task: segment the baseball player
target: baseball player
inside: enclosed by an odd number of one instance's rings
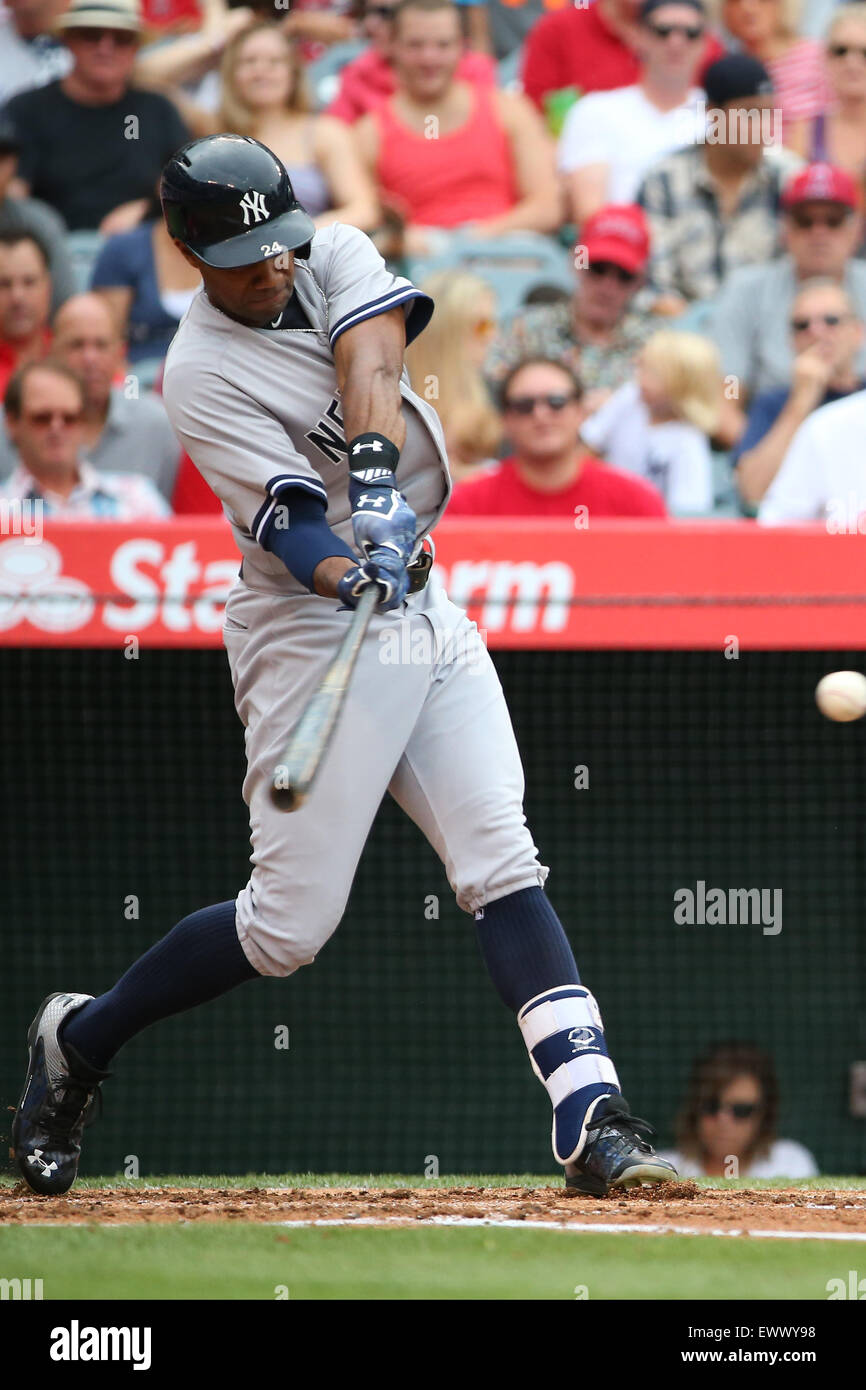
[[[226,606],[224,634],[239,715],[245,728],[252,873],[235,900],[203,908],[182,920],[101,996],[57,992],[43,1001],[30,1028],[27,1082],[12,1125],[15,1159],[27,1183],[40,1194],[64,1193],[76,1177],[83,1126],[116,1052],[141,1029],[261,976],[285,976],[310,963],[338,926],[376,809],[387,791],[421,828],[443,862],[460,907],[474,916],[483,959],[503,1001],[516,1016],[535,1072],[552,1097],[554,1154],[570,1187],[593,1194],[676,1176],[646,1141],[652,1129],[629,1112],[610,1058],[596,1001],[580,979],[565,932],[543,889],[547,877],[522,813],[523,773],[502,689],[477,630],[431,577],[425,538],[446,509],[450,486],[442,431],[434,409],[412,392],[403,363],[404,348],[428,323],[434,306],[409,281],[391,273],[364,233],[339,223],[316,233],[276,155],[255,140],[227,133],[194,141],[175,154],[162,174],[161,195],[167,230],[205,282],[178,329],[165,363],[164,400],[179,438],[223,503],[243,560]],[[269,793],[281,750],[340,642],[360,594],[372,584],[379,596],[336,733],[306,803],[287,817]]]

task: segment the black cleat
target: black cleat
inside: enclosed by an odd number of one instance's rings
[[[73,1065],[64,1053],[58,1034],[60,1024],[94,997],[86,994],[54,993],[43,1001],[28,1031],[29,1061],[24,1090],[13,1119],[12,1138],[16,1163],[27,1184],[41,1195],[55,1195],[67,1192],[77,1176],[82,1134],[86,1119],[93,1109],[101,1083],[110,1073],[98,1071],[76,1057]]]
[[[622,1189],[647,1184],[656,1184],[676,1179],[678,1175],[674,1167],[656,1155],[652,1147],[643,1136],[653,1134],[654,1130],[647,1122],[632,1115],[624,1098],[617,1094],[607,1098],[597,1114],[587,1125],[588,1137],[583,1151],[576,1161],[565,1166],[566,1188],[593,1195],[605,1195],[611,1188]]]

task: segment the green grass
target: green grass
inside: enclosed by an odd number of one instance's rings
[[[827,1280],[846,1276],[852,1260],[851,1247],[834,1242],[723,1240],[701,1237],[618,1235],[484,1228],[371,1229],[367,1228],[284,1228],[216,1223],[185,1226],[7,1228],[0,1233],[0,1275],[44,1279],[44,1299],[274,1299],[282,1286],[291,1299],[574,1299],[577,1286],[585,1286],[589,1299],[826,1299]]]

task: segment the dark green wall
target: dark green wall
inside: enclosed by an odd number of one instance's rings
[[[863,912],[866,866],[863,807],[865,725],[830,726],[814,711],[813,685],[827,669],[864,664],[858,653],[751,654],[729,662],[720,653],[523,653],[497,656],[527,768],[529,820],[551,873],[548,890],[567,926],[583,976],[598,997],[626,1095],[666,1140],[694,1051],[716,1039],[747,1036],[774,1050],[782,1082],[784,1133],[812,1146],[827,1172],[866,1172],[866,1122],[847,1115],[848,1065],[865,1058]],[[519,1033],[483,973],[471,920],[454,907],[439,863],[413,826],[388,804],[376,823],[343,925],[317,961],[289,981],[256,981],[214,1004],[153,1028],[126,1047],[105,1090],[105,1119],[87,1135],[83,1173],[120,1172],[126,1155],[137,1154],[142,1172],[423,1171],[426,1155],[437,1155],[441,1171],[550,1171],[549,1102],[529,1070]],[[185,912],[234,896],[247,877],[247,825],[240,793],[244,747],[222,652],[147,652],[129,662],[120,653],[4,651],[0,655],[0,838],[5,854],[0,1032],[0,1106],[14,1105],[22,1079],[26,1027],[41,996],[55,988],[99,992]],[[782,934],[766,937],[759,926],[677,926],[672,894],[700,878],[710,886],[782,888]],[[125,920],[124,901],[132,893],[140,899],[140,920]],[[577,764],[589,766],[589,789],[573,789]],[[425,898],[440,895],[440,919],[425,919]],[[274,1031],[290,1028],[289,1051],[274,1049]]]

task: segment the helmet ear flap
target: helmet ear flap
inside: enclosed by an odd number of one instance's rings
[[[312,242],[308,242],[294,249],[293,255],[297,259],[308,259],[311,253]]]

